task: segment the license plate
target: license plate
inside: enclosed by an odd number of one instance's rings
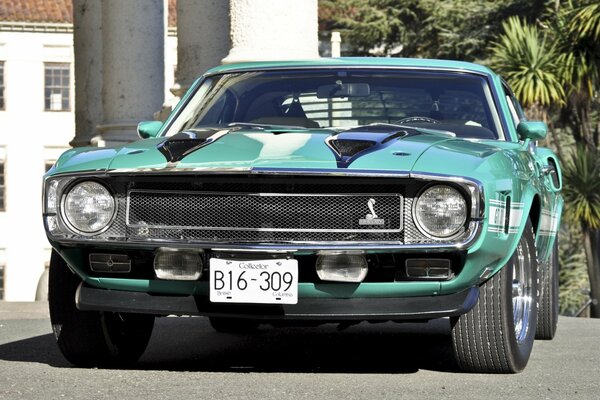
[[[298,264],[296,259],[277,259],[245,261],[210,258],[210,301],[226,303],[255,303],[278,304],[297,304],[298,280]]]

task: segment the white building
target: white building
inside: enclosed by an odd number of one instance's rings
[[[12,301],[31,301],[45,294],[45,269],[48,265],[50,246],[44,234],[41,218],[41,188],[42,176],[75,137],[74,60],[72,12],[72,0],[35,1],[31,0],[0,0],[0,299]],[[170,29],[166,45],[165,66],[165,96],[172,96],[168,90],[174,85],[174,69],[177,61],[175,29]]]
[[[72,146],[126,142],[136,138],[135,126],[140,120],[151,119],[173,91],[179,94],[209,67],[225,62],[260,60],[318,58],[318,0],[0,0],[0,299],[12,301],[29,301],[45,296],[46,290],[45,273],[51,249],[44,235],[41,217],[41,193],[42,175],[64,150]]]

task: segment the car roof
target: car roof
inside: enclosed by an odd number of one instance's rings
[[[342,57],[340,58],[324,58],[301,60],[275,61],[259,61],[227,64],[215,67],[206,72],[205,75],[209,75],[236,71],[274,69],[314,68],[323,67],[374,67],[379,68],[383,67],[398,68],[433,69],[444,69],[457,71],[471,72],[488,75],[494,74],[489,68],[478,64],[460,61],[432,59],[410,58],[404,58],[362,57]]]

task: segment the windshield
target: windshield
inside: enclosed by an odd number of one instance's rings
[[[488,85],[484,77],[471,74],[446,72],[390,70],[323,70],[268,71],[229,73],[206,78],[165,133],[170,136],[182,131],[207,128],[223,128],[233,124],[298,128],[341,128],[380,123],[404,125],[454,132],[458,137],[489,139],[498,139],[499,124]]]

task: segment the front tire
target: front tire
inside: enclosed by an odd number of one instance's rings
[[[538,267],[532,223],[528,220],[515,252],[507,264],[490,279],[480,286],[479,299],[475,307],[467,313],[452,319],[452,339],[455,356],[459,367],[464,370],[483,373],[515,373],[524,369],[530,357],[536,331]]]
[[[154,323],[154,316],[150,315],[102,312],[96,311],[81,311],[76,308],[75,299],[76,291],[82,279],[72,272],[59,254],[53,251],[51,257],[49,276],[49,304],[51,325],[59,347],[65,358],[74,365],[87,367],[94,366],[119,366],[126,365],[136,362],[145,350],[149,341]]]

